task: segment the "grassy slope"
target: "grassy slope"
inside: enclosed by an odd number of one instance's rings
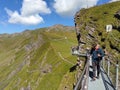
[[[88,47],[90,43],[90,41],[87,40],[86,38],[88,36],[88,30],[85,30],[85,27],[88,26],[93,28],[95,28],[95,32],[92,34],[98,41],[102,46],[105,46],[106,48],[111,53],[112,56],[113,54],[118,53],[118,54],[116,54],[117,57],[120,58],[119,51],[117,49],[119,49],[120,50],[120,45],[119,42],[117,40],[119,40],[120,41],[120,29],[116,29],[119,28],[120,25],[120,20],[116,18],[114,16],[118,10],[120,10],[119,4],[120,5],[120,1],[90,8],[87,9],[84,9],[79,12],[79,18],[78,19],[76,18],[76,23],[79,25],[81,24],[81,26],[79,26],[80,30],[84,42],[85,41],[87,44]],[[112,24],[114,28],[113,28],[113,31],[109,33],[106,33],[106,25]],[[111,47],[111,44],[113,47],[116,47],[117,49],[115,49]],[[101,35],[98,34],[101,33]],[[111,34],[113,34],[113,36]],[[92,43],[93,41],[91,41]],[[117,40],[114,39],[117,39]]]
[[[84,9],[80,10],[77,14],[75,18],[76,23],[78,26],[80,30],[79,31],[81,34],[81,36],[84,42],[86,42],[85,48],[90,46],[91,48],[91,42],[96,42],[95,40],[96,38],[97,40],[97,42],[100,43],[102,47],[103,46],[107,48],[105,49],[109,52],[107,53],[112,56],[113,58],[114,56],[113,62],[117,63],[116,62],[117,59],[119,62],[119,66],[120,64],[120,50],[119,52],[120,48],[120,19],[117,19],[115,16],[116,12],[120,10],[120,1],[117,2],[115,2],[99,6],[91,7],[93,8]],[[90,30],[91,29],[86,29],[86,26],[88,26],[95,29],[95,30],[96,31],[92,32],[92,36],[96,37],[95,38],[95,39],[88,39],[87,41],[88,34]],[[113,27],[113,28],[112,32],[107,33],[106,30],[106,25],[109,25],[110,23]],[[113,65],[111,68],[110,66],[111,70],[110,76],[114,76],[115,74],[115,68]],[[114,77],[110,77],[114,80],[116,78]],[[119,75],[120,77],[120,72]]]
[[[2,37],[1,38],[1,43],[0,48],[1,46],[0,55],[0,90],[16,90],[24,88],[25,89],[30,88],[33,90],[56,90],[64,86],[61,84],[59,84],[63,81],[66,81],[64,82],[66,85],[68,88],[72,90],[72,84],[74,81],[74,73],[76,72],[71,72],[70,74],[69,70],[73,65],[67,62],[62,59],[61,56],[70,60],[67,60],[74,64],[76,63],[76,57],[72,57],[71,59],[70,47],[76,44],[77,43],[76,40],[75,32],[71,31],[70,32],[66,31],[56,31],[52,30],[48,32],[48,31],[37,30],[35,31],[28,31],[21,34],[19,34],[15,36],[10,35]],[[65,83],[65,82],[68,82],[71,78],[71,83]],[[65,77],[66,73],[67,75],[67,80]],[[61,54],[62,55],[60,56],[59,54]]]

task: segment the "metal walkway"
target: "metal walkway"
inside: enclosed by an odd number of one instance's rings
[[[109,59],[111,58],[109,58],[106,60],[102,60],[100,70],[101,68],[100,78],[95,80],[94,82],[92,79],[93,71],[92,67],[92,63],[91,56],[88,54],[81,54],[75,50],[74,52],[74,50],[72,51],[73,53],[71,54],[76,55],[79,57],[81,57],[81,56],[86,58],[87,61],[86,62],[84,69],[82,73],[79,77],[78,79],[77,77],[78,82],[77,80],[75,87],[74,86],[74,90],[120,90],[119,85],[120,85],[119,81],[120,81],[118,77],[119,77],[119,66],[118,61],[116,64]],[[110,68],[110,66],[114,67],[115,65],[115,70],[110,71],[112,70],[109,69],[113,69],[114,68]],[[115,75],[114,79],[113,79],[112,75],[113,77],[113,74]],[[111,77],[112,77],[113,80],[112,80],[111,81]],[[113,72],[113,71],[116,72],[114,74]],[[115,80],[115,84],[113,81],[114,80]]]
[[[89,79],[88,86],[88,90],[106,90],[102,79],[101,72],[100,74],[100,78],[95,80],[96,81],[92,81],[92,71],[93,73],[92,67],[92,63],[90,59],[89,73]]]
[[[89,79],[88,86],[88,90],[115,90],[115,89],[112,83],[107,74],[101,66],[101,69],[100,78],[95,80],[96,81],[92,81],[92,71],[93,73],[92,67],[92,63],[90,59],[90,63],[89,61],[90,64],[89,69]]]

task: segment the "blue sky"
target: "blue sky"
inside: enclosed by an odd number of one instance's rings
[[[116,0],[0,0],[0,34],[7,33],[12,33],[21,32],[27,29],[32,30],[37,28],[48,27],[57,24],[61,24],[69,26],[74,26],[74,14],[79,10],[82,8],[92,7],[93,6],[102,4],[107,3],[111,1],[118,1]]]

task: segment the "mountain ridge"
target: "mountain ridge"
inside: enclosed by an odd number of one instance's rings
[[[68,74],[67,78],[73,80],[70,82],[74,81],[74,73],[76,72],[72,73],[68,72],[71,67],[73,66],[71,63],[75,64],[76,60],[75,57],[72,57],[70,52],[71,46],[75,44],[76,43],[75,32],[71,29],[69,27],[70,31],[65,28],[62,28],[65,26],[60,26],[52,28],[54,29],[47,30],[50,28],[44,28],[33,30],[28,30],[20,33],[10,34],[6,34],[0,35],[0,61],[0,90],[11,90],[9,89],[16,90],[27,90],[25,89],[32,90],[48,90],[48,86],[50,90],[57,89],[59,86],[61,81],[65,79],[64,75]],[[67,83],[64,85],[70,88],[71,87],[72,89],[72,83]]]

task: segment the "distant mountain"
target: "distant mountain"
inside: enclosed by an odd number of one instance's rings
[[[62,90],[67,87],[68,88],[72,88],[75,79],[74,78],[74,73],[70,72],[69,71],[71,67],[75,64],[76,64],[76,58],[71,56],[71,46],[75,45],[77,42],[74,27],[70,27],[61,25],[55,25],[55,26],[33,30],[27,30],[23,32],[19,33],[11,34],[1,34],[0,37],[0,90],[58,90],[56,89]]]
[[[83,49],[84,48],[89,47],[91,47],[92,43],[100,43],[101,46],[105,49],[106,49],[110,56],[111,55],[112,57],[116,57],[115,59],[116,61],[119,57],[120,59],[120,9],[119,4],[120,6],[120,1],[117,1],[119,2],[115,2],[106,4],[100,6],[96,6],[91,8],[85,9],[83,9],[77,12],[75,16],[75,24],[77,37],[79,45],[82,45]],[[105,28],[109,25],[108,29],[109,27],[110,29],[112,24],[112,28],[113,28],[111,32],[106,32],[107,29]],[[83,45],[81,44],[85,44]]]
[[[75,27],[73,26],[64,26],[60,24],[55,24],[57,25],[54,25],[50,27],[48,27],[48,30],[54,30],[58,31],[62,30],[67,31],[75,31]]]

